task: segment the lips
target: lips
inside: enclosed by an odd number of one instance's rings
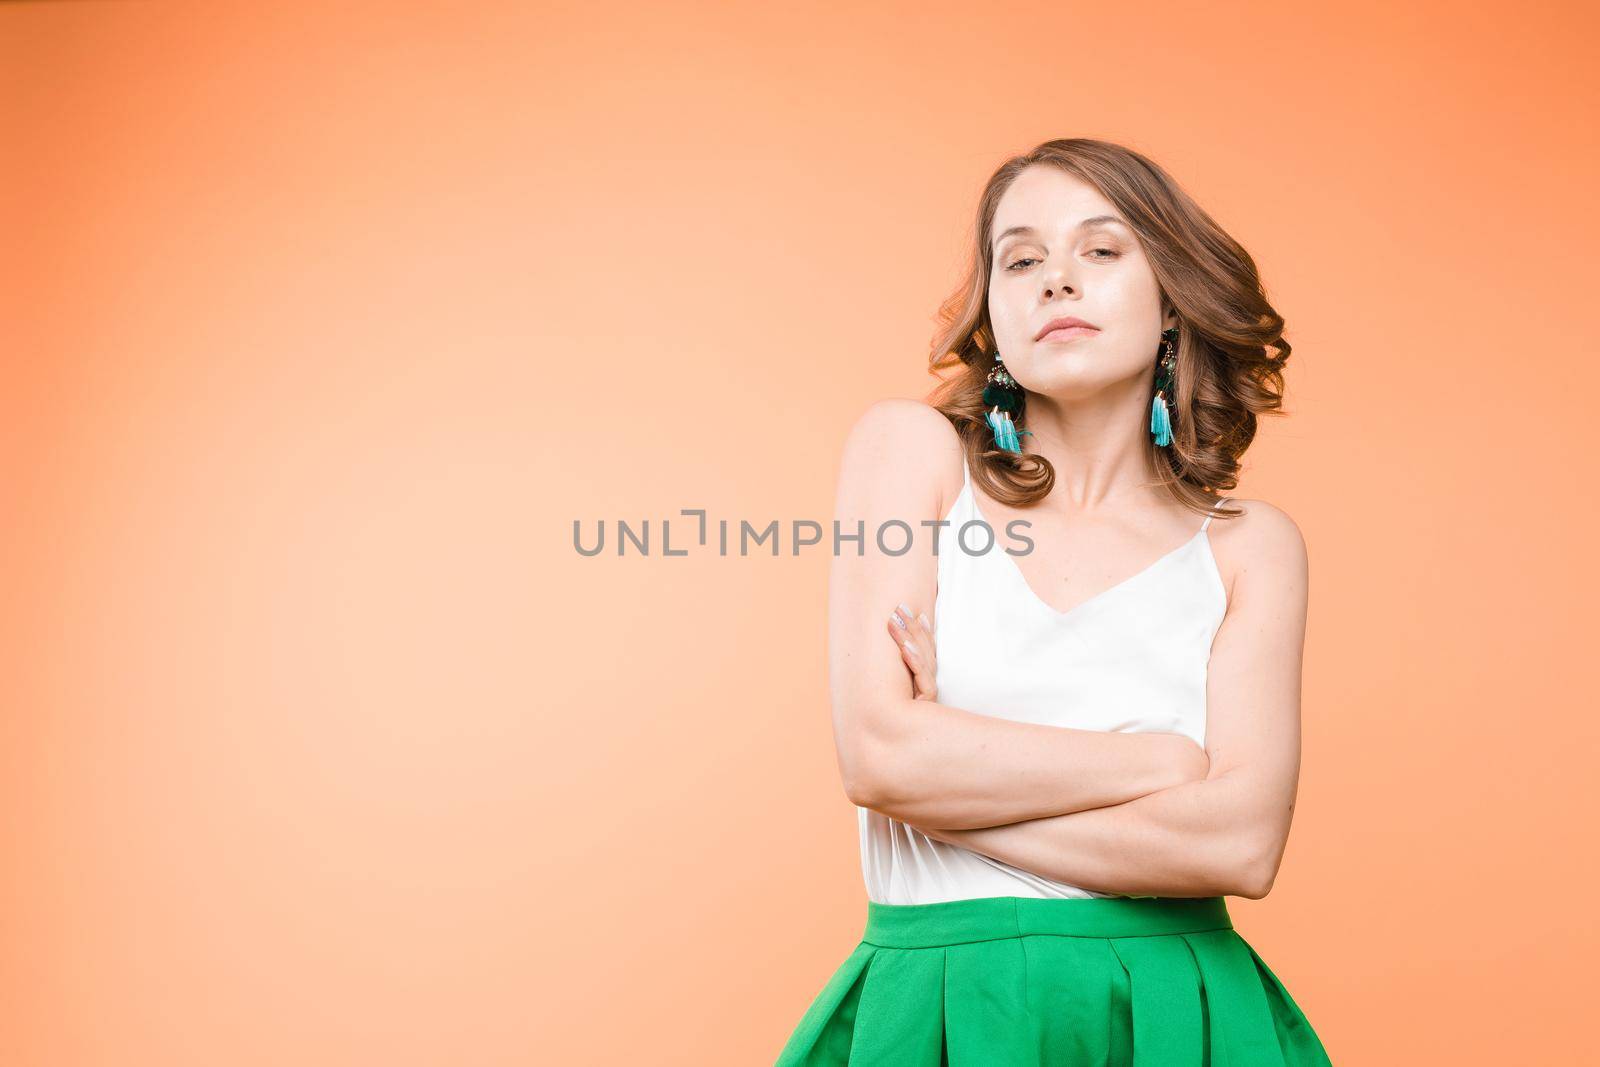
[[[1078,328],[1091,331],[1098,331],[1097,327],[1077,317],[1070,316],[1051,320],[1036,334],[1035,341],[1040,340],[1055,330]]]

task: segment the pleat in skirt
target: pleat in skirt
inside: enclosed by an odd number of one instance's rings
[[[919,905],[888,905],[869,900],[865,935],[807,1009],[776,1061],[776,1067],[1299,1067],[1331,1064],[1322,1043],[1282,983],[1232,925],[1224,898],[1105,897],[1084,899],[988,897]]]

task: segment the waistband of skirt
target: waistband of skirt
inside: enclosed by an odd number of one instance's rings
[[[1181,934],[1233,928],[1224,897],[1193,898],[1151,897],[1035,898],[1006,896],[977,898],[923,904],[895,905],[869,900],[864,942],[886,948],[920,948],[1033,935],[1113,938]]]

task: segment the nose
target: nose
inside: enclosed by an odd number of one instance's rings
[[[1044,281],[1043,298],[1048,301],[1060,294],[1074,295],[1076,291],[1072,283],[1073,279],[1069,275],[1067,268],[1059,263],[1044,274]]]

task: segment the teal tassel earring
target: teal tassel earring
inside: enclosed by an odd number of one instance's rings
[[[1151,416],[1149,428],[1158,446],[1165,446],[1171,443],[1171,422],[1166,397],[1172,394],[1175,359],[1175,348],[1178,331],[1175,327],[1162,331],[1163,344],[1161,349],[1156,379],[1156,391],[1152,401]]]
[[[986,419],[994,435],[996,445],[1000,450],[1022,454],[1020,439],[1012,415],[1021,413],[1024,391],[1008,373],[996,354],[994,365],[988,374],[982,396],[983,404],[991,409],[986,414]],[[1022,435],[1032,434],[1027,430],[1021,430]]]

